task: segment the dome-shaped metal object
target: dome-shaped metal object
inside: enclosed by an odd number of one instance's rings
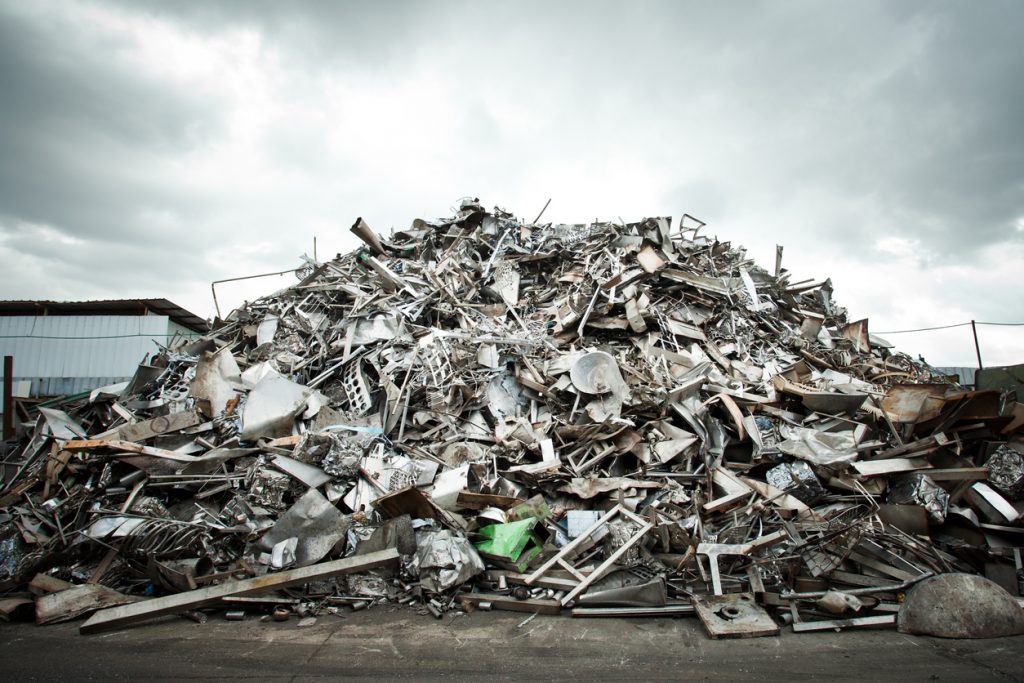
[[[908,592],[898,614],[899,630],[904,633],[952,638],[988,638],[1009,636],[1024,633],[1024,612],[1013,597],[999,585],[981,576],[958,573],[940,575],[924,580]]]
[[[570,378],[574,386],[579,390],[589,394],[621,393],[626,390],[626,386],[614,357],[604,351],[594,351],[583,355],[575,361],[570,369]]]

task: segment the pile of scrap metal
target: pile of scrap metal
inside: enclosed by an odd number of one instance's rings
[[[985,575],[1016,594],[1021,567],[1024,408],[1013,395],[932,382],[930,368],[899,353],[834,303],[829,280],[792,282],[777,260],[774,275],[758,267],[738,248],[701,234],[704,225],[688,215],[630,223],[528,224],[468,199],[451,220],[418,221],[384,239],[358,219],[352,230],[366,246],[325,263],[309,261],[297,284],[235,310],[205,338],[155,354],[129,383],[39,411],[37,423],[2,461],[0,575],[5,615],[33,602],[41,623],[94,613],[81,629],[87,633],[171,613],[201,618],[209,611],[307,617],[386,602],[413,604],[439,618],[452,610],[501,609],[580,616],[697,614],[714,637],[776,633],[783,623],[797,631],[896,624],[901,595],[927,576],[953,573]]]

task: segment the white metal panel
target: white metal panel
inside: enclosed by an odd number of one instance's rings
[[[33,380],[33,393],[55,385],[52,380],[62,380],[74,378],[119,381],[130,377],[145,356],[158,350],[153,340],[167,343],[170,322],[166,316],[0,316],[0,355],[14,355],[14,378]],[[73,382],[62,386],[82,386],[84,382]]]
[[[86,392],[104,386],[126,381],[128,378],[121,377],[115,378],[93,377],[77,378],[41,378],[31,382],[30,395],[38,397],[43,396],[53,396],[72,395]]]
[[[169,321],[167,331],[170,336],[168,337],[168,341],[176,339],[179,341],[197,339],[203,335],[177,323],[172,320]],[[179,335],[176,337],[172,336],[174,335]]]

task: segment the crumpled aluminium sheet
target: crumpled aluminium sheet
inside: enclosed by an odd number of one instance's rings
[[[949,499],[948,493],[940,487],[926,474],[917,473],[899,477],[891,486],[888,498],[889,504],[918,505],[925,508],[930,518],[937,523],[944,522],[948,511]]]
[[[259,543],[264,550],[271,551],[278,543],[293,538],[298,538],[298,543],[295,549],[295,566],[300,567],[316,563],[330,552],[345,535],[348,525],[343,514],[316,489],[309,489],[295,504],[278,519],[277,523],[262,536]]]
[[[484,564],[469,540],[462,536],[458,536],[447,530],[422,532],[417,534],[417,550],[409,567],[415,572],[418,572],[422,586],[431,591],[440,592],[463,583],[485,570]]]
[[[310,393],[308,388],[277,375],[268,375],[260,381],[250,393],[242,414],[241,438],[253,441],[260,437],[277,437],[291,434],[295,416],[304,410]]]
[[[999,446],[987,460],[985,466],[989,469],[988,476],[989,482],[1002,493],[1013,500],[1019,500],[1024,499],[1024,457],[1010,447],[1004,444]]]
[[[805,503],[812,504],[826,495],[826,491],[809,465],[803,461],[797,461],[790,463],[784,463],[771,468],[766,473],[767,483],[794,496]]]
[[[785,440],[778,444],[778,449],[782,452],[810,463],[816,466],[826,466],[846,464],[855,461],[858,457],[856,450],[856,440],[852,432],[820,432],[816,430],[782,424],[779,429]]]

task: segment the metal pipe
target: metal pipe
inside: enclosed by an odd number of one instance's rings
[[[899,591],[904,590],[923,580],[934,576],[934,572],[928,571],[914,578],[897,584],[851,589],[835,590],[850,595],[869,595],[873,593]],[[827,591],[801,593],[783,592],[778,597],[783,600],[815,600],[824,596]]]
[[[531,224],[536,224],[544,213],[548,207],[551,201],[551,198],[549,198],[540,212]]]
[[[266,277],[296,272],[298,268],[276,272],[253,275],[222,279],[211,282],[211,290],[215,306],[218,319],[222,317],[219,309],[219,304],[216,296],[215,285],[221,283]]]

